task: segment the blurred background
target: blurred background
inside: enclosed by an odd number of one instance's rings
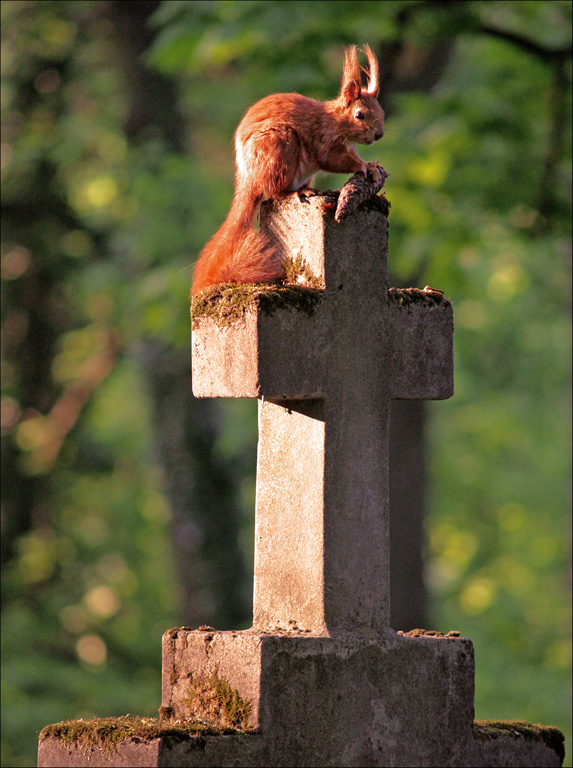
[[[155,715],[160,702],[161,634],[171,626],[208,624],[222,630],[251,626],[256,402],[197,400],[191,397],[188,300],[194,258],[225,216],[233,196],[233,132],[247,107],[268,93],[294,91],[322,100],[337,96],[345,45],[370,43],[382,62],[381,103],[387,114],[385,137],[360,153],[386,167],[390,218],[390,266],[393,285],[440,288],[455,305],[455,396],[440,403],[396,403],[392,412],[391,506],[392,524],[392,625],[459,631],[476,645],[476,717],[523,719],[559,726],[567,735],[566,765],[571,766],[570,358],[571,354],[571,1],[443,2],[436,0],[372,2],[147,2],[110,0],[103,2],[2,2],[2,765],[35,766],[38,731],[46,724],[69,718],[130,714]],[[346,178],[321,174],[314,185],[324,189],[341,187]]]

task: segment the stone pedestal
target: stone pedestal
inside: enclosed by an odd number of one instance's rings
[[[190,717],[187,703],[191,681],[196,678],[209,679],[213,673],[228,681],[244,700],[251,701],[250,725],[264,735],[267,765],[382,765],[461,765],[472,741],[474,670],[472,642],[461,638],[409,637],[389,632],[383,636],[367,638],[345,632],[333,637],[315,637],[293,632],[273,635],[254,632],[193,632],[181,630],[165,634],[163,649],[163,707],[170,709],[176,719]]]

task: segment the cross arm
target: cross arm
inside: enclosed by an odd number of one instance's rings
[[[439,291],[411,289],[390,289],[388,313],[388,342],[391,350],[390,359],[392,373],[390,379],[390,391],[392,399],[447,399],[453,395],[453,313],[451,304]]]
[[[296,287],[260,286],[241,285],[213,289],[198,301],[194,299],[192,310],[192,374],[193,392],[196,397],[235,397],[277,399],[293,399],[322,396],[320,369],[316,364],[325,341],[321,337],[321,291]]]

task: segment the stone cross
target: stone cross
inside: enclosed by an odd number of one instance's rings
[[[390,399],[443,399],[453,392],[452,309],[439,292],[399,293],[393,302],[387,283],[388,224],[382,201],[337,224],[325,196],[315,196],[302,201],[292,199],[263,204],[260,227],[289,260],[306,263],[323,289],[312,311],[286,307],[267,313],[261,304],[228,325],[203,317],[195,318],[192,348],[194,395],[201,397],[247,397],[259,399],[259,432],[256,497],[254,603],[253,628],[260,631],[294,627],[318,635],[350,630],[368,636],[389,626],[388,432]]]

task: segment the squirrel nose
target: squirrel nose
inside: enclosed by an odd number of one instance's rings
[[[384,134],[384,133],[383,129],[378,129],[375,133],[375,139],[376,141],[380,139]]]

